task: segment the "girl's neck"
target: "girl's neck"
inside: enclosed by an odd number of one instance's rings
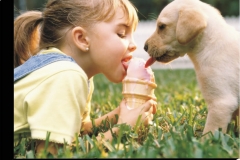
[[[95,68],[92,62],[90,57],[90,53],[86,53],[81,51],[80,49],[73,46],[68,46],[70,45],[63,47],[60,48],[61,51],[67,55],[72,57],[80,67],[81,67],[88,77],[88,79],[89,79],[95,75],[98,74],[98,73]]]

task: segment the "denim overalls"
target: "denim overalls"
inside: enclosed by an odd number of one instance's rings
[[[47,53],[49,54],[45,54],[35,55],[30,58],[25,62],[21,65],[15,68],[14,71],[14,83],[18,80],[24,77],[30,73],[49,64],[58,61],[68,61],[75,62],[74,59],[69,56],[57,53]]]

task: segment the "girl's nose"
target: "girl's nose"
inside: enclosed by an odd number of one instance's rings
[[[131,53],[132,52],[136,50],[137,48],[136,44],[132,41],[129,45],[129,49]]]

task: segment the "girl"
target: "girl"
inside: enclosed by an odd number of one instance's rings
[[[74,139],[75,134],[81,134],[79,130],[83,130],[83,134],[87,134],[91,133],[92,123],[90,119],[90,105],[93,89],[93,76],[100,73],[104,74],[111,82],[120,83],[126,75],[127,63],[132,57],[132,53],[136,48],[133,39],[133,33],[138,23],[138,19],[136,11],[133,5],[127,0],[49,0],[43,12],[35,11],[29,11],[19,16],[15,22],[21,18],[23,23],[22,24],[14,23],[15,27],[25,27],[24,32],[19,32],[14,34],[14,38],[18,38],[14,46],[15,62],[14,77],[14,142],[18,142],[20,137],[30,137],[36,140],[36,152],[39,153],[44,147],[45,143],[46,133],[50,132],[48,151],[56,156],[57,153],[57,147],[62,145],[65,140],[69,145]],[[115,124],[120,124],[124,123],[134,126],[139,115],[143,115],[141,120],[146,124],[152,119],[152,114],[156,113],[156,101],[150,100],[140,107],[132,110],[127,110],[124,99],[119,106],[109,113],[99,118],[94,120],[96,127],[100,125],[102,121],[108,118]],[[112,141],[112,135],[109,130],[96,138],[100,141],[102,139]],[[118,128],[111,129],[117,134]],[[30,58],[26,61],[28,55],[35,55]],[[118,115],[118,121],[114,116]],[[31,35],[28,40],[28,35]]]

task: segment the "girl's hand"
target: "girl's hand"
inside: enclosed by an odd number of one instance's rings
[[[156,101],[152,100],[150,100],[145,103],[141,106],[137,108],[130,110],[127,107],[125,99],[124,101],[123,99],[119,106],[115,109],[115,113],[119,115],[118,121],[117,124],[120,124],[125,123],[133,127],[135,126],[139,116],[141,116],[141,122],[144,122],[145,126],[146,125],[152,120],[153,116],[156,112]],[[107,140],[112,141],[112,137],[113,138],[111,133],[109,129],[108,131],[103,134],[104,136],[104,140]],[[119,128],[115,127],[116,128],[112,128],[113,132],[117,133],[119,130]],[[101,136],[97,135],[97,140],[101,142],[102,140]]]
[[[130,111],[127,107],[126,102],[124,99],[120,104],[119,109],[119,115],[118,124],[125,123],[132,126],[133,128],[136,123],[139,116],[141,115],[141,121],[144,122],[145,125],[148,125],[151,120],[152,122],[153,116],[154,113],[155,115],[156,111],[156,105],[157,105],[156,101],[152,100],[149,100],[141,106],[137,108],[131,109]]]

